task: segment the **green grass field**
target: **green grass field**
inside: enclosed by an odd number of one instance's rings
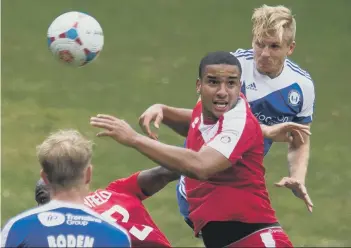
[[[36,160],[35,148],[49,132],[64,128],[76,128],[96,142],[94,161],[95,168],[93,188],[105,186],[109,181],[126,176],[137,170],[153,167],[153,163],[133,150],[121,146],[109,139],[95,139],[96,130],[89,126],[89,117],[98,113],[107,113],[123,118],[139,130],[137,125],[138,117],[149,105],[159,102],[172,105],[191,108],[196,100],[195,83],[199,60],[206,52],[216,50],[234,50],[239,47],[248,49],[251,44],[251,16],[253,8],[261,5],[282,3],[292,8],[297,20],[297,47],[292,59],[310,72],[315,82],[317,99],[314,123],[312,127],[312,152],[307,182],[309,191],[315,206],[313,214],[308,213],[303,203],[296,199],[289,190],[273,188],[272,184],[287,174],[285,145],[274,145],[265,162],[269,190],[280,221],[296,246],[351,246],[351,183],[350,133],[348,128],[351,118],[349,67],[351,31],[351,0],[290,1],[170,0],[87,1],[83,0],[40,1],[2,0],[2,156],[1,213],[2,227],[8,218],[35,205],[33,193],[35,183],[39,176],[39,166]],[[55,17],[68,10],[77,10],[87,12],[96,17],[103,27],[105,38],[105,46],[100,56],[94,63],[79,69],[65,66],[54,60],[47,47],[46,34],[48,26]],[[192,237],[192,233],[179,215],[175,194],[175,184],[171,184],[162,192],[147,200],[146,204],[156,222],[175,246],[202,246],[201,242]],[[169,144],[182,145],[183,139],[161,126],[160,139]]]

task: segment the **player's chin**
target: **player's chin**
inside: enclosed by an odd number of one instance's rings
[[[270,63],[265,63],[261,64],[259,67],[258,65],[258,70],[263,73],[268,74],[269,74],[273,72],[274,72],[274,68],[273,67]]]
[[[229,109],[229,104],[227,104],[224,106],[218,106],[215,104],[213,104],[212,108],[212,112],[214,115],[215,116],[218,118],[228,111]]]
[[[259,60],[257,63],[257,65],[258,69],[263,70],[267,70],[271,69],[272,65],[271,61],[267,60]]]

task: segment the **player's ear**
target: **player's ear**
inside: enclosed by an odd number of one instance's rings
[[[92,177],[92,166],[91,164],[87,167],[85,175],[85,184],[90,184]]]
[[[294,41],[293,40],[289,46],[289,50],[287,54],[287,56],[293,55],[291,54],[293,53],[296,46],[296,42]]]
[[[254,49],[256,41],[257,42],[258,41],[257,36],[253,35],[252,37],[252,41],[251,46],[252,44],[252,49]]]
[[[201,80],[199,77],[196,81],[196,90],[197,94],[200,94],[201,86]]]
[[[49,184],[49,181],[48,181],[46,173],[42,170],[40,172],[41,179],[42,178],[45,183],[45,184]]]

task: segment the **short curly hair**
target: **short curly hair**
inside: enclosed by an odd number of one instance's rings
[[[50,193],[50,189],[49,185],[45,184],[45,182],[41,179],[37,181],[35,189],[35,201],[36,201],[38,205],[43,205],[49,202],[51,198]]]

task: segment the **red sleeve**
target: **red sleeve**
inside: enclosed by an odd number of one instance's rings
[[[149,197],[145,195],[140,187],[138,183],[138,177],[140,173],[140,171],[133,174],[129,177],[116,180],[112,182],[108,185],[106,189],[112,191],[119,193],[122,193],[129,194],[138,198],[141,200],[144,200]]]
[[[231,110],[226,113],[220,118],[219,123],[218,132],[206,145],[216,150],[221,153],[234,164],[237,160],[241,158],[244,153],[249,150],[256,139],[258,125],[248,116],[247,111],[250,111],[244,99],[240,99],[237,105]]]

